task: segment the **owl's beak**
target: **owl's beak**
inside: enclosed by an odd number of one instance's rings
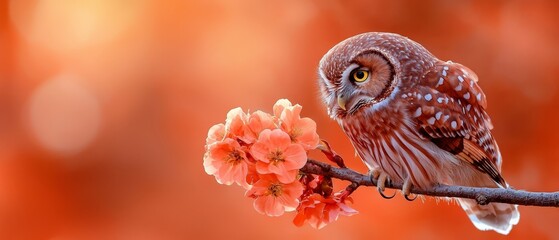
[[[340,108],[343,108],[341,109],[346,110],[347,97],[346,97],[342,95],[338,95],[337,100],[337,102]]]

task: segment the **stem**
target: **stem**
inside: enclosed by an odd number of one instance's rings
[[[483,205],[493,202],[505,203],[532,206],[559,207],[559,192],[532,192],[512,189],[492,188],[486,188],[457,186],[437,185],[427,189],[412,188],[410,193],[439,197],[453,197],[473,199],[477,201],[478,204]],[[360,186],[376,186],[377,182],[368,175],[364,175],[348,168],[337,168],[325,163],[309,159],[306,164],[300,171],[311,174],[315,174],[349,181],[356,184],[356,188]],[[402,183],[388,182],[385,185],[386,188],[401,189],[403,184]]]

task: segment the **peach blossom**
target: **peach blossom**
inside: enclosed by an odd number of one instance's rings
[[[261,175],[261,178],[253,185],[251,189],[247,191],[246,195],[255,199],[254,206],[257,212],[271,216],[279,216],[286,212],[294,211],[299,204],[299,198],[302,194],[304,189],[300,182],[296,181],[286,184],[281,182],[273,175]]]
[[[291,102],[287,99],[280,99],[274,104],[273,109],[273,113],[275,117],[279,118],[284,110],[287,109],[294,110],[296,107],[298,112],[299,111],[303,108],[299,105],[293,106]]]
[[[350,216],[358,213],[357,211],[346,204],[346,200],[351,202],[351,198],[347,197],[344,199],[340,198],[341,194],[337,193],[325,199],[322,195],[314,193],[303,199],[297,210],[297,214],[293,221],[296,226],[302,226],[306,221],[314,228],[320,229],[328,224],[337,220],[340,215]]]
[[[243,147],[234,139],[230,138],[227,138],[222,141],[210,145],[204,157],[204,167],[206,172],[210,175],[214,175],[218,183],[228,185],[235,183],[246,188],[249,188],[249,184],[247,183],[248,165],[247,157]]]
[[[319,137],[316,131],[316,124],[313,119],[307,118],[301,118],[300,115],[302,108],[301,106],[297,104],[293,107],[288,100],[283,99],[278,101],[274,106],[274,115],[278,118],[280,127],[283,130],[288,133],[292,141],[293,142],[301,144],[305,150],[309,150],[314,149],[318,146],[319,142]]]
[[[292,143],[288,134],[279,129],[269,130],[271,129],[265,129],[260,135],[258,139],[251,148],[250,152],[256,161],[256,169],[259,174],[274,174],[283,183],[289,183],[295,181],[298,173],[298,170],[304,166],[307,160],[306,152],[302,146],[298,144]]]
[[[248,136],[253,143],[258,137],[261,132],[266,129],[273,129],[277,128],[277,127],[272,116],[269,114],[262,111],[255,111],[255,112],[251,114],[248,118],[247,125],[250,132],[244,136]]]
[[[248,164],[248,173],[246,179],[247,183],[249,184],[253,184],[259,180],[260,179],[260,175],[259,174],[256,170],[256,166],[255,161],[252,157],[251,158],[249,153],[248,157],[249,161],[247,162]]]
[[[213,126],[209,129],[207,138],[206,139],[206,148],[210,147],[208,146],[216,142],[222,141],[225,137],[225,125],[222,123],[221,123]]]
[[[247,125],[249,117],[249,115],[242,110],[243,109],[239,107],[230,110],[227,114],[225,125],[226,132],[227,136],[237,138],[244,142],[248,144],[252,144],[255,139],[252,135]]]

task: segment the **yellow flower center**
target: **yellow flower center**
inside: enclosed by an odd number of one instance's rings
[[[282,186],[280,184],[276,183],[277,184],[271,184],[268,188],[269,193],[275,197],[277,197],[281,195],[282,193]]]
[[[242,159],[241,153],[237,150],[232,150],[228,155],[227,159],[227,163],[230,164],[235,165],[241,162],[243,158]]]
[[[271,152],[268,157],[271,163],[273,164],[277,164],[281,162],[285,161],[283,156],[283,152],[279,150],[276,150]]]
[[[301,136],[302,134],[302,133],[301,129],[297,128],[293,128],[289,133],[290,138],[292,143],[295,143],[297,138]]]

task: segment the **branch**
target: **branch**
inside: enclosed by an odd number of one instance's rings
[[[533,206],[559,207],[559,192],[531,192],[511,189],[493,188],[485,188],[457,186],[438,185],[428,189],[411,188],[411,193],[438,197],[453,197],[473,199],[477,201],[478,204],[483,205],[494,202]],[[368,175],[364,175],[348,168],[340,168],[321,162],[315,160],[309,159],[305,166],[300,170],[306,173],[331,177],[352,182],[356,187],[361,186],[377,186],[376,180],[372,180]],[[402,189],[402,183],[387,182],[385,188]]]

